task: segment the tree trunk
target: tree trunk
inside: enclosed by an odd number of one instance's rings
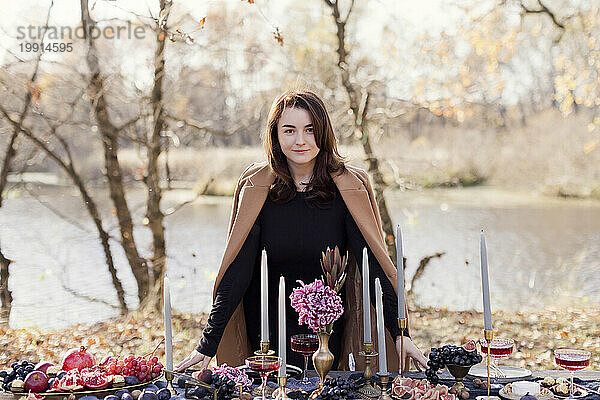
[[[0,107],[0,111],[13,126],[16,129],[32,141],[63,169],[71,179],[80,192],[85,206],[93,221],[98,233],[104,252],[107,265],[116,291],[122,314],[125,314],[128,310],[125,300],[123,287],[117,276],[117,272],[114,264],[109,242],[109,236],[103,227],[101,217],[97,207],[94,201],[89,194],[80,176],[76,171],[70,153],[69,148],[65,141],[61,141],[64,149],[70,159],[67,163],[62,159],[43,141],[39,139],[29,130],[17,121],[12,120],[6,111]]]
[[[0,300],[1,304],[0,309],[0,325],[8,325],[12,303],[12,295],[8,287],[9,277],[9,267],[12,261],[6,258],[3,254],[0,248]]]
[[[132,217],[126,201],[121,170],[118,159],[118,141],[119,131],[110,119],[105,96],[104,78],[101,73],[93,36],[89,34],[90,30],[95,27],[95,23],[89,14],[88,0],[80,0],[82,23],[85,37],[88,43],[88,50],[86,61],[91,73],[91,78],[89,88],[90,100],[96,119],[103,144],[106,174],[109,185],[110,196],[115,207],[120,229],[122,245],[138,286],[138,298],[141,304],[147,295],[149,288],[149,278],[147,262],[139,254],[134,239]]]
[[[8,174],[10,171],[10,166],[12,161],[16,154],[16,142],[18,135],[18,130],[14,130],[11,136],[5,152],[5,156],[3,162],[2,169],[0,172],[0,207],[2,207],[3,199],[3,195],[7,182]]]
[[[154,60],[154,84],[152,89],[151,98],[153,110],[153,129],[147,147],[148,161],[146,183],[148,191],[146,216],[152,233],[153,245],[152,272],[154,286],[161,282],[165,272],[166,253],[165,238],[165,231],[163,223],[164,215],[160,208],[162,193],[160,185],[160,179],[158,159],[162,149],[162,139],[161,135],[165,122],[162,97],[165,60],[164,56],[166,37],[166,26],[171,2],[160,0],[160,15],[164,17],[159,21],[159,25],[157,30],[156,45]],[[157,308],[160,306],[160,301],[156,301]]]
[[[348,53],[345,47],[345,27],[352,8],[348,12],[346,18],[342,18],[340,12],[337,0],[324,0],[326,4],[330,6],[332,10],[332,15],[336,24],[338,44],[337,52],[338,56],[338,66],[341,73],[342,83],[349,97],[350,107],[353,112],[355,126],[361,131],[361,141],[368,165],[368,171],[373,178],[374,184],[374,189],[381,216],[388,252],[392,260],[396,260],[396,252],[394,236],[394,231],[391,219],[384,195],[385,183],[379,167],[379,161],[372,149],[367,125],[368,93],[361,110],[357,92],[350,79],[347,62],[347,57]]]

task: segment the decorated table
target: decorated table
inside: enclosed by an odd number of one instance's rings
[[[425,372],[407,372],[402,376],[388,370],[386,346],[375,347],[372,332],[376,334],[378,344],[385,343],[385,334],[382,299],[383,295],[380,278],[374,279],[376,327],[372,329],[370,313],[371,285],[367,248],[362,253],[363,348],[356,357],[364,357],[365,369],[357,372],[330,371],[335,359],[328,346],[333,324],[344,312],[343,301],[339,293],[345,281],[347,257],[341,257],[338,247],[322,253],[321,265],[324,275],[308,285],[301,281],[288,298],[299,317],[298,323],[308,325],[314,334],[288,336],[286,326],[285,276],[280,277],[278,288],[277,333],[278,341],[277,351],[270,348],[267,278],[268,268],[266,250],[261,251],[261,343],[254,355],[246,358],[244,366],[232,367],[225,364],[200,371],[174,372],[169,278],[165,277],[164,286],[165,362],[164,367],[153,352],[142,356],[106,356],[98,365],[93,355],[82,346],[68,351],[60,364],[41,360],[36,364],[25,360],[15,361],[9,369],[0,371],[2,390],[0,400],[182,400],[186,398],[200,400],[244,400],[274,398],[282,399],[313,400],[470,400],[538,400],[567,399],[600,400],[600,371],[589,370],[592,353],[586,349],[557,348],[552,351],[555,364],[565,370],[531,371],[521,368],[500,365],[499,361],[509,357],[515,350],[515,339],[497,336],[492,326],[486,240],[482,231],[480,237],[480,259],[484,321],[483,338],[460,345],[450,344],[430,349]],[[402,355],[407,321],[404,294],[402,233],[398,226],[396,240],[398,273],[397,278],[398,297],[397,316]],[[287,365],[286,357],[289,342],[291,350],[305,355],[304,369]],[[311,354],[315,371],[307,373],[308,358]],[[355,365],[353,356],[349,358],[350,369]],[[376,357],[379,370],[372,368]],[[177,367],[182,370],[193,364]]]

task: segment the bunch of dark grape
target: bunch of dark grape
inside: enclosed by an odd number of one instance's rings
[[[431,352],[429,356],[429,360],[427,364],[429,368],[425,372],[426,377],[432,384],[436,384],[440,381],[436,371],[443,369],[447,364],[453,364],[463,366],[468,366],[476,364],[482,361],[482,356],[476,352],[478,350],[468,351],[463,347],[452,345],[445,345],[440,348],[431,348]]]
[[[323,388],[314,399],[319,400],[337,400],[354,397],[354,392],[360,388],[360,383],[350,379],[347,380],[342,377],[335,378],[325,378]]]
[[[2,388],[7,391],[11,390],[10,389],[10,385],[13,380],[18,379],[24,381],[27,375],[34,370],[35,364],[26,360],[21,361],[13,363],[11,366],[11,370],[6,370],[0,371],[0,378],[2,381]]]
[[[238,397],[239,393],[239,388],[236,388],[236,382],[225,377],[222,377],[217,374],[212,374],[207,380],[209,382],[205,382],[217,390],[217,400],[224,400]],[[195,398],[206,400],[213,399],[213,392],[206,388],[199,386],[189,389],[188,394]],[[179,382],[179,386],[183,388],[185,387],[185,378],[180,378]]]

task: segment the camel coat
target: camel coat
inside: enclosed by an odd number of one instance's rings
[[[397,270],[388,255],[379,211],[367,172],[359,168],[346,165],[346,172],[332,177],[348,209],[358,226],[369,247],[397,292]],[[243,172],[236,185],[225,250],[214,285],[213,296],[226,270],[235,259],[261,210],[271,185],[275,179],[275,174],[266,162],[252,164]],[[339,370],[348,370],[348,355],[351,351],[355,356],[357,370],[364,369],[364,358],[357,355],[362,348],[363,329],[362,316],[362,283],[355,257],[350,253],[347,269],[345,311],[343,316],[345,325],[342,341],[342,351],[339,363]],[[242,300],[227,324],[216,354],[218,364],[226,363],[233,366],[242,365],[245,359],[255,350],[250,348],[246,327]],[[399,371],[399,361],[396,348],[392,337],[386,329],[386,345],[389,371]],[[371,306],[373,348],[378,349],[374,309]]]

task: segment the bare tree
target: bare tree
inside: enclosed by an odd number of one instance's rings
[[[147,175],[144,180],[148,189],[146,216],[152,235],[153,250],[152,267],[153,284],[158,288],[162,287],[162,283],[165,272],[166,251],[165,240],[164,215],[160,207],[162,195],[158,160],[162,150],[162,133],[165,126],[165,120],[166,114],[163,105],[163,88],[165,59],[164,55],[167,35],[167,23],[172,2],[168,0],[160,0],[160,11],[156,33],[156,47],[154,57],[154,82],[151,94],[151,101],[153,113],[153,120],[152,131],[147,146]],[[160,302],[156,301],[155,305],[159,308]],[[158,300],[161,296],[154,296]]]
[[[134,240],[132,216],[126,201],[122,173],[118,158],[119,136],[121,131],[139,119],[139,117],[122,125],[118,126],[113,122],[109,113],[105,90],[104,76],[101,70],[95,40],[90,32],[96,28],[96,24],[89,14],[88,0],[80,0],[82,25],[85,39],[88,45],[86,61],[91,74],[89,85],[89,95],[91,104],[103,145],[106,176],[109,186],[110,196],[114,205],[120,229],[122,246],[136,280],[138,289],[138,297],[141,304],[149,292],[149,274],[147,262],[144,258],[140,256]]]
[[[353,115],[355,128],[361,133],[360,141],[364,150],[369,172],[373,178],[376,197],[380,212],[389,255],[392,259],[396,260],[396,252],[393,225],[384,195],[385,184],[380,168],[379,160],[373,150],[368,132],[368,115],[370,95],[367,90],[358,90],[351,80],[348,62],[349,53],[346,47],[346,26],[356,1],[351,0],[347,12],[342,16],[338,0],[324,0],[326,5],[330,7],[335,25],[338,45],[337,50],[338,59],[337,63],[340,73],[343,86],[349,98],[349,105]]]

